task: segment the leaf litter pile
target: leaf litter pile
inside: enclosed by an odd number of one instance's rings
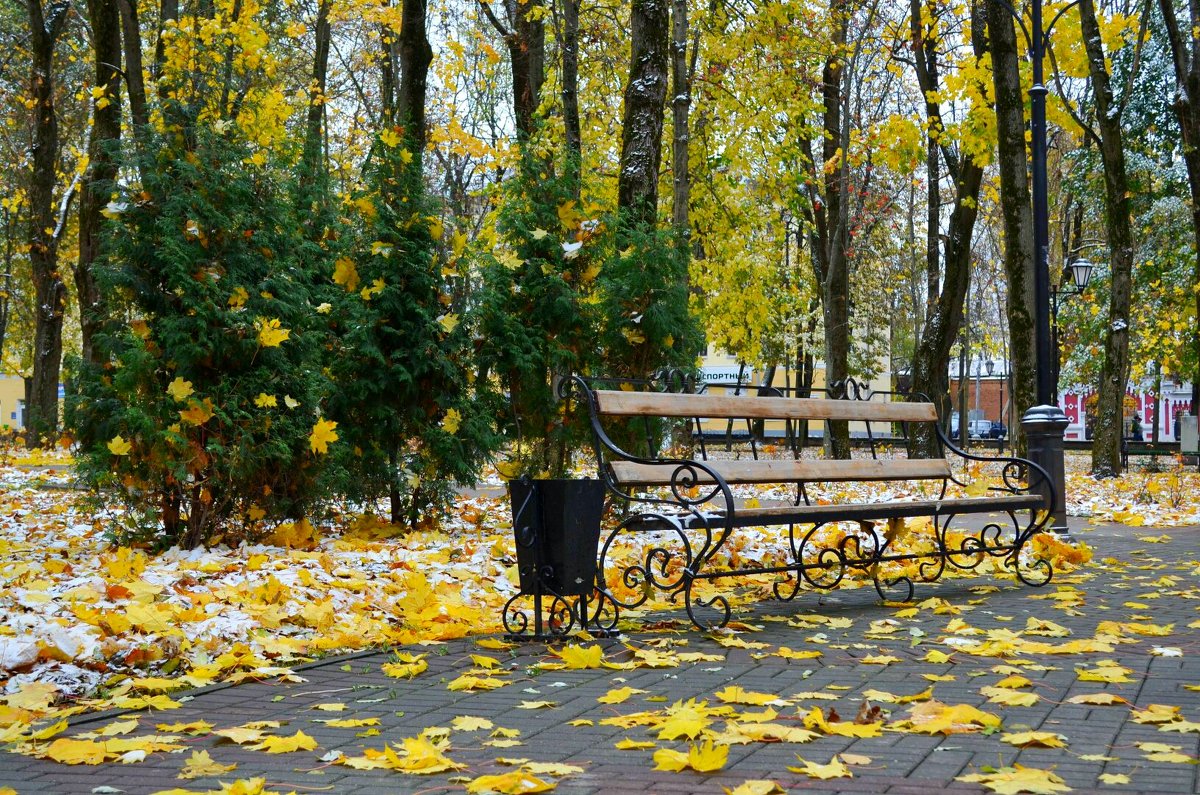
[[[541,792],[581,767],[532,761],[522,755],[496,757],[504,772],[476,776],[452,755],[452,740],[481,737],[498,750],[521,745],[518,732],[469,715],[354,756],[322,750],[312,736],[269,720],[237,726],[169,721],[181,690],[221,682],[303,680],[292,667],[321,656],[373,647],[414,646],[499,631],[499,608],[517,591],[507,504],[495,498],[462,499],[441,530],[402,534],[370,517],[347,517],[335,526],[283,525],[262,545],[149,554],[110,545],[94,505],[64,486],[66,469],[37,472],[9,464],[0,469],[0,578],[5,619],[0,629],[0,731],[9,750],[69,764],[137,763],[159,753],[186,753],[194,737],[215,737],[264,754],[309,753],[327,763],[413,774],[448,773],[470,792]],[[1053,655],[1069,668],[1071,655],[1089,655],[1077,678],[1118,687],[1140,675],[1103,655],[1131,643],[1158,657],[1192,653],[1188,628],[1154,624],[1151,605],[1137,601],[1126,618],[1106,617],[1089,637],[1078,637],[1049,618],[1031,617],[1009,629],[978,630],[964,617],[975,607],[928,599],[896,607],[892,618],[870,623],[866,639],[906,638],[928,650],[907,662],[887,653],[853,655],[863,667],[921,663],[929,687],[911,694],[864,688],[848,703],[836,686],[803,693],[760,693],[729,685],[705,698],[671,702],[636,688],[615,686],[599,699],[597,718],[572,722],[628,729],[616,748],[642,752],[655,770],[705,774],[725,768],[731,747],[755,743],[802,744],[823,736],[871,739],[887,732],[993,734],[1006,748],[1067,748],[1068,737],[1022,725],[1018,712],[1042,699],[1027,674],[1048,669],[1023,655]],[[1105,482],[1070,473],[1071,513],[1142,528],[1200,525],[1200,480],[1178,467],[1162,473],[1134,473]],[[621,683],[623,670],[720,665],[724,654],[689,650],[670,619],[662,639],[614,647],[575,645],[553,650],[538,667],[544,670],[606,668]],[[848,646],[839,642],[851,619],[823,617],[818,613],[772,617],[798,628],[791,647],[753,641],[754,625],[740,624],[712,638],[718,645],[799,665],[822,665],[821,657]],[[1178,738],[1200,731],[1200,715],[1162,704],[1137,705],[1121,694],[1105,691],[1073,697],[1072,702],[1128,710],[1132,719]],[[1090,551],[1057,543],[1047,547],[1060,571],[1081,567],[1046,590],[1029,592],[1047,609],[1081,615]],[[962,777],[998,793],[1066,792],[1070,785],[1054,772],[1015,765],[981,770]],[[1197,560],[1166,569],[1147,554],[1137,557],[1138,579],[1155,587],[1138,598],[1196,599]],[[997,658],[996,675],[980,685],[981,707],[938,699],[938,682],[951,680],[954,657]],[[497,659],[480,653],[444,687],[470,694],[514,685]],[[790,774],[819,779],[853,776],[854,767],[880,767],[866,755],[846,752],[825,759],[797,752]],[[778,556],[779,536],[764,530],[742,532],[729,552],[743,562]],[[131,713],[95,731],[66,736],[69,716],[113,708],[152,713],[150,721]],[[1171,740],[1139,743],[1139,763],[1197,764],[1197,759]],[[179,778],[236,777],[234,767],[194,750]],[[372,738],[379,719],[337,715],[346,705],[331,702],[322,724]],[[400,652],[383,669],[390,676],[410,680],[427,672],[426,653]],[[251,794],[272,791],[266,781],[247,777],[208,791]],[[775,781],[750,780],[730,792],[782,792]],[[768,577],[737,592],[744,604],[770,592]],[[523,709],[555,709],[555,702],[531,698],[520,703]],[[1103,773],[1100,784],[1129,783],[1125,773]],[[1145,533],[1140,541],[1165,544],[1170,536]],[[990,576],[974,589],[982,595],[995,589]],[[830,493],[829,500],[862,499],[862,494]],[[622,704],[655,707],[612,714]],[[743,497],[770,499],[776,494],[746,491]],[[1129,563],[1108,558],[1101,565],[1122,568]],[[17,463],[57,464],[55,459]]]

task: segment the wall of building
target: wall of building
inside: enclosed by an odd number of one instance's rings
[[[23,428],[22,416],[25,393],[24,379],[17,376],[0,376],[0,428],[5,426],[16,429]]]

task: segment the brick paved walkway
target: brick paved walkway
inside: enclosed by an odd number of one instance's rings
[[[211,735],[186,739],[190,749],[207,749],[218,763],[238,763],[235,772],[186,782],[175,777],[191,752],[154,754],[138,765],[66,766],[13,754],[0,754],[0,784],[27,793],[89,793],[106,786],[134,795],[178,788],[199,791],[218,788],[218,780],[264,776],[273,791],[383,793],[461,791],[463,778],[509,770],[495,761],[499,756],[578,765],[585,771],[560,779],[556,793],[720,792],[750,779],[771,779],[787,790],[878,793],[983,792],[979,785],[954,781],[956,776],[1013,763],[1052,770],[1077,792],[1197,793],[1197,764],[1150,761],[1138,742],[1168,743],[1190,757],[1200,755],[1200,732],[1161,732],[1156,725],[1133,722],[1130,707],[1065,703],[1079,693],[1114,692],[1141,709],[1152,703],[1180,706],[1184,718],[1200,722],[1200,699],[1184,685],[1200,685],[1200,630],[1187,627],[1200,617],[1200,528],[1166,530],[1106,526],[1076,534],[1095,547],[1097,560],[1111,556],[1129,565],[1098,565],[1084,581],[1066,578],[1040,590],[1000,582],[999,591],[978,590],[987,580],[960,580],[918,587],[916,601],[937,595],[964,609],[958,616],[923,609],[891,635],[870,632],[872,622],[894,617],[897,609],[879,604],[872,589],[838,592],[821,600],[809,592],[791,603],[764,602],[740,619],[762,628],[741,637],[771,647],[820,648],[824,656],[802,660],[752,656],[752,649],[724,648],[680,619],[677,633],[631,633],[626,640],[638,645],[668,637],[688,643],[674,650],[722,654],[724,662],[701,661],[663,669],[536,671],[545,647],[532,644],[509,651],[485,651],[468,639],[425,648],[430,669],[410,681],[383,675],[387,652],[331,659],[302,669],[303,684],[248,684],[195,691],[182,708],[141,717],[140,734],[158,724],[208,720],[219,728],[264,720],[287,721],[280,734],[302,730],[318,741],[318,750],[274,755],[250,751]],[[837,702],[797,698],[775,721],[796,726],[811,707],[834,705],[846,720],[855,714],[868,687],[900,695],[918,693],[931,684],[922,674],[955,675],[955,680],[935,682],[934,697],[948,704],[967,703],[1002,716],[1005,731],[1043,730],[1059,733],[1068,740],[1066,748],[1016,748],[984,734],[925,735],[886,731],[879,737],[858,739],[826,735],[806,744],[756,743],[731,746],[727,765],[717,774],[654,771],[651,749],[621,751],[613,746],[620,739],[654,740],[645,729],[599,725],[605,717],[665,707],[680,699],[705,699],[730,684],[787,697],[819,691],[835,694]],[[1091,638],[1102,621],[1174,623],[1172,636],[1119,644],[1110,654],[1020,655],[1039,702],[1026,708],[986,704],[980,689],[1004,676],[993,669],[1009,660],[959,653],[942,665],[922,661],[929,649],[953,651],[943,640],[947,623],[958,618],[982,630],[1023,630],[1029,616],[1050,619],[1072,630],[1072,638]],[[520,730],[519,745],[507,748],[484,746],[489,731],[453,732],[449,757],[469,767],[460,773],[420,776],[322,763],[320,757],[336,750],[353,757],[435,726],[449,727],[456,716],[486,717],[497,726]],[[496,656],[510,671],[505,688],[473,694],[449,691],[445,683],[470,667],[472,652]],[[820,781],[786,770],[800,757],[823,764],[842,752],[871,758],[850,766],[855,777]],[[1131,669],[1132,684],[1080,681],[1076,669],[1107,659]],[[808,613],[852,619],[849,628],[791,627],[784,619]],[[317,719],[379,717],[379,736],[358,737],[361,728],[331,728]],[[649,692],[617,705],[598,704],[597,697],[622,684]],[[114,716],[76,718],[69,734],[98,729]],[[629,656],[621,641],[601,641],[610,660]],[[891,654],[903,661],[885,666],[862,663],[862,657]],[[516,710],[524,700],[554,700],[553,709]],[[314,704],[345,702],[343,713],[315,712]],[[1183,656],[1154,656],[1149,652],[1158,645],[1180,648]],[[1106,785],[1100,775],[1126,774],[1130,784]],[[897,720],[908,711],[907,705],[881,704]],[[1170,534],[1169,544],[1147,544],[1137,538]],[[1058,589],[1080,589],[1069,599],[1046,599]],[[687,743],[658,741],[656,746],[686,749]],[[594,725],[569,726],[576,718],[594,720]]]

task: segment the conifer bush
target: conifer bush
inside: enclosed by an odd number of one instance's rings
[[[491,404],[515,458],[504,473],[562,477],[569,463],[569,454],[581,441],[582,424],[568,422],[554,392],[555,378],[593,370],[599,360],[596,342],[599,300],[598,277],[612,246],[612,237],[599,219],[587,219],[570,193],[568,179],[539,173],[535,163],[527,163],[505,186],[501,207],[497,215],[498,246],[481,256],[482,289],[477,309],[480,337],[478,359],[481,372],[492,385]]]
[[[354,202],[364,220],[353,251],[337,260],[330,278],[342,288],[333,315],[333,334],[337,341],[329,367],[335,386],[329,406],[346,443],[337,456],[342,476],[341,492],[361,501],[389,498],[391,522],[411,528],[436,518],[453,497],[455,486],[473,483],[479,466],[493,444],[492,419],[477,399],[474,386],[470,323],[455,309],[436,245],[443,235],[441,222],[424,186],[419,161],[400,127],[379,134],[366,170],[366,186]]]
[[[73,431],[81,445],[80,470],[93,486],[114,491],[128,505],[120,540],[190,548],[227,533],[251,535],[279,520],[300,518],[322,495],[319,475],[337,434],[335,422],[321,417],[321,402],[328,389],[322,360],[325,344],[322,315],[310,296],[309,263],[297,258],[299,223],[284,184],[270,167],[255,165],[252,147],[227,127],[220,131],[189,118],[173,118],[159,135],[149,130],[139,165],[141,184],[120,186],[107,214],[115,219],[96,276],[119,310],[100,335],[104,364],[81,369],[71,404]]]

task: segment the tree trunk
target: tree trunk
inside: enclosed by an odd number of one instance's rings
[[[625,104],[618,190],[618,207],[627,214],[631,223],[649,228],[654,225],[657,213],[658,184],[667,82],[670,18],[668,0],[633,0],[631,15],[631,62],[629,78],[625,91]]]
[[[180,0],[160,0],[159,15],[159,25],[155,48],[155,56],[153,69],[155,79],[158,80],[161,76],[166,57],[164,35],[166,23],[170,21],[175,21],[179,20]],[[161,100],[168,97],[169,87],[159,79],[158,84],[158,93]]]
[[[1091,76],[1104,172],[1106,225],[1110,255],[1111,276],[1109,313],[1106,331],[1097,416],[1097,426],[1093,437],[1092,472],[1099,476],[1111,476],[1121,472],[1121,439],[1123,432],[1123,404],[1129,372],[1129,332],[1133,261],[1135,252],[1130,210],[1130,197],[1123,145],[1120,113],[1115,101],[1105,60],[1093,0],[1082,0],[1079,4],[1080,21]]]
[[[54,209],[54,193],[60,144],[54,105],[53,58],[55,43],[64,26],[68,10],[66,5],[51,5],[44,16],[41,0],[26,0],[30,29],[31,82],[29,95],[33,104],[34,118],[28,225],[29,259],[35,291],[35,334],[33,350],[33,375],[25,419],[28,446],[38,446],[51,440],[58,428],[58,391],[62,354],[62,326],[67,289],[58,269],[58,239]]]
[[[3,220],[3,234],[4,244],[2,269],[0,269],[0,351],[3,351],[11,314],[13,281],[13,273],[15,250],[15,228],[16,220],[8,207],[0,208]]]
[[[93,100],[93,120],[88,143],[89,167],[80,198],[79,211],[79,250],[74,274],[79,307],[82,359],[99,364],[100,356],[95,346],[95,335],[104,320],[103,298],[91,270],[100,252],[103,217],[100,213],[108,203],[118,171],[116,148],[120,140],[121,124],[120,74],[117,64],[121,63],[121,20],[117,0],[88,0],[87,5],[92,31],[96,88],[104,88],[104,95]]]
[[[1191,33],[1190,38],[1182,32],[1171,0],[1160,0],[1176,76],[1176,91],[1173,105],[1181,130],[1183,156],[1187,170],[1192,208],[1192,221],[1194,240],[1193,285],[1200,284],[1200,93],[1200,36],[1195,35],[1196,26],[1200,25],[1200,4],[1193,2],[1189,4],[1190,20],[1183,30]],[[1191,403],[1193,415],[1200,415],[1200,321],[1192,329],[1193,369],[1191,376],[1192,390]],[[1200,319],[1200,290],[1194,294],[1196,319]]]
[[[993,81],[997,121],[1000,203],[1004,235],[1003,259],[1008,289],[1007,312],[1011,345],[1012,399],[1019,415],[1036,403],[1036,366],[1033,221],[1025,139],[1025,123],[1014,22],[1005,0],[987,0],[988,28],[993,64]],[[1024,435],[1018,424],[1008,429],[1014,448],[1020,454],[1025,450]]]
[[[315,23],[314,57],[309,101],[306,116],[304,144],[302,157],[304,172],[302,179],[313,185],[324,184],[326,171],[325,167],[324,126],[326,102],[325,93],[327,85],[328,62],[331,42],[331,27],[329,19],[330,0],[320,0]]]
[[[944,260],[944,278],[941,292],[926,320],[924,333],[913,363],[913,391],[927,394],[938,406],[940,417],[949,416],[949,385],[948,366],[950,349],[962,326],[965,300],[970,280],[971,250],[974,226],[978,215],[978,198],[984,169],[968,155],[959,156],[943,143],[941,149],[949,171],[955,178],[954,208],[949,221]],[[909,452],[914,455],[937,456],[941,454],[937,437],[918,425],[909,439]],[[977,60],[985,55],[987,47],[982,11],[977,1],[971,5],[971,43]],[[939,90],[936,69],[917,68],[918,81],[925,96],[929,97]],[[940,108],[936,102],[927,102],[930,127],[942,128]],[[960,414],[960,429],[966,428],[966,416]]]
[[[842,110],[847,98],[843,94],[845,47],[848,35],[849,16],[846,0],[832,0],[829,11],[832,30],[834,55],[827,60],[822,71],[823,135],[822,149],[824,206],[818,211],[817,231],[820,254],[812,258],[819,286],[824,327],[825,388],[831,398],[843,394],[849,374],[849,344],[850,338],[848,241],[849,237],[848,164],[844,155],[844,125],[849,124]],[[847,460],[850,456],[849,427],[846,421],[829,421],[825,444],[826,456]]]
[[[433,56],[432,50],[426,34],[426,0],[403,0],[402,13],[402,30],[399,44],[400,90],[397,99],[397,120],[404,126],[414,159],[414,163],[418,168],[425,147],[426,131],[425,111],[428,73]]]
[[[577,202],[581,195],[581,175],[582,151],[578,91],[578,70],[579,0],[562,0],[563,18],[563,27],[561,51],[562,63],[562,93],[566,154],[566,169],[571,182],[573,196]]]
[[[542,0],[504,0],[506,22],[502,22],[492,9],[490,0],[480,0],[480,6],[489,21],[506,42],[510,57],[515,122],[518,142],[526,142],[534,132],[536,112],[541,100],[541,92],[545,77],[545,28],[541,18],[543,5]]]
[[[140,33],[136,0],[117,0],[121,19],[124,59],[125,81],[129,102],[130,114],[132,125],[138,129],[144,128],[149,122],[149,118],[147,108]]]
[[[690,190],[689,149],[689,115],[691,99],[690,78],[687,55],[688,16],[686,0],[674,0],[672,7],[672,37],[671,46],[673,145],[672,171],[673,179],[673,205],[672,220],[684,252],[688,252],[688,241],[690,236],[689,213]]]

